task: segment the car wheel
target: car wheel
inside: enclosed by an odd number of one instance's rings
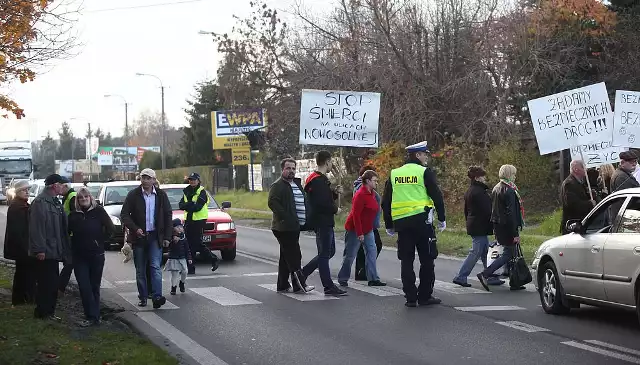
[[[539,291],[542,307],[545,312],[549,314],[564,314],[568,313],[570,309],[564,302],[564,291],[555,265],[552,261],[548,261],[543,265],[539,275],[540,275],[539,279],[540,289]]]
[[[222,250],[221,251],[221,256],[224,261],[231,261],[235,260],[236,256],[236,248],[232,248],[234,249]]]

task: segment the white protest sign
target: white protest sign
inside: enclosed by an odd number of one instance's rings
[[[632,91],[617,90],[616,93],[615,103],[614,122],[613,143],[617,145],[622,145],[630,147],[640,147],[640,92]]]
[[[584,144],[577,146],[571,147],[571,160],[582,160],[579,148],[582,149],[582,156],[584,157],[584,161],[587,168],[594,167],[598,167],[605,164],[612,164],[620,162],[619,153],[629,149],[625,147],[612,146],[610,142],[600,142],[598,143]]]
[[[605,82],[592,85],[528,101],[528,105],[536,137],[541,155],[555,152],[570,148],[579,144],[607,142],[611,142],[613,137],[613,115],[606,89]]]
[[[378,147],[379,140],[378,135],[380,100],[380,94],[367,92],[331,91],[303,89],[301,99],[300,128],[299,143],[303,144],[357,147]]]

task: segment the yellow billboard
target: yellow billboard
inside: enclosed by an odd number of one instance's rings
[[[248,132],[255,129],[264,128],[267,122],[266,111],[260,108],[241,110],[213,111],[211,114],[212,136],[213,149],[224,149],[249,150],[250,146],[249,141],[243,133]]]

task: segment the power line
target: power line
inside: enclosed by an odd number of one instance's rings
[[[146,8],[157,7],[167,6],[174,5],[179,5],[189,3],[202,2],[207,0],[184,0],[180,1],[169,2],[156,4],[141,5],[124,7],[118,7],[101,9],[91,10],[84,11],[84,13],[96,13],[114,11],[129,10]]]

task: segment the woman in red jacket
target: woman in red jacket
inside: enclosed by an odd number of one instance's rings
[[[377,250],[373,231],[375,219],[380,207],[376,198],[374,190],[378,182],[378,176],[374,171],[368,170],[362,176],[362,187],[355,193],[352,203],[352,208],[347,218],[345,225],[345,248],[343,256],[343,263],[338,275],[338,281],[341,286],[348,286],[348,280],[350,276],[350,271],[361,243],[364,247],[365,253],[365,269],[369,286],[384,286],[387,284],[380,281],[376,268]]]

